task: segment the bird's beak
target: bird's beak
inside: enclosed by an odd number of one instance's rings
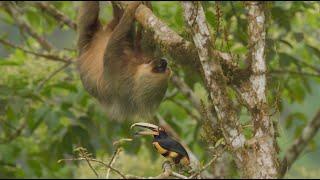
[[[132,124],[130,128],[132,129],[134,127],[138,126],[138,127],[150,129],[152,131],[140,131],[134,134],[139,135],[159,135],[159,130],[158,132],[159,127],[155,125],[149,123],[145,123],[141,122],[139,123],[134,123],[133,126]]]

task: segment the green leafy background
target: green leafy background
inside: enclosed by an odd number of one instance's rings
[[[73,149],[80,146],[87,148],[94,156],[107,162],[114,150],[112,143],[118,139],[131,137],[129,128],[131,123],[122,123],[109,120],[98,102],[85,91],[80,80],[74,63],[48,81],[39,90],[39,86],[44,79],[63,64],[58,62],[54,62],[25,53],[20,50],[0,45],[0,178],[82,178],[95,176],[85,163],[73,162],[57,163],[58,159],[74,157]],[[266,8],[268,33],[266,54],[269,70],[284,70],[320,74],[320,4],[316,2],[275,2],[268,4]],[[280,113],[275,113],[272,119],[276,120],[280,119],[278,126],[280,137],[278,141],[281,149],[280,158],[285,153],[285,149],[292,143],[294,138],[300,135],[303,128],[312,118],[320,105],[320,77],[301,76],[287,73],[275,74],[271,73],[268,79],[269,98],[270,104],[278,102]],[[216,40],[216,48],[237,54],[239,59],[243,60],[247,52],[247,45],[248,37],[247,33],[246,10],[243,3],[237,2],[223,2],[218,4],[221,9],[221,17],[217,18],[216,8],[217,4],[213,2],[203,2],[208,23]],[[61,25],[49,15],[27,2],[18,2],[17,6],[25,12],[21,18],[30,24],[34,30],[44,36],[59,50],[58,54],[70,57],[76,57],[75,47],[76,33],[66,25]],[[125,146],[114,166],[126,173],[144,176],[154,176],[161,172],[161,163],[165,160],[151,148],[151,138],[136,139]],[[164,118],[176,131],[203,163],[209,160],[207,147],[200,135],[196,120],[188,114],[185,109],[170,100],[165,100],[161,105],[158,111]],[[320,149],[317,135],[302,154],[293,166],[286,177],[291,178],[313,178],[320,177]],[[26,33],[21,31],[12,18],[0,6],[0,37],[23,47],[34,51],[43,52],[38,43]],[[177,2],[153,2],[154,13],[178,33],[188,39],[187,32],[182,14],[182,6]],[[71,19],[76,20],[76,15],[80,2],[49,2]],[[195,82],[188,77],[184,77],[185,71],[177,68],[174,72],[182,76],[191,86],[199,98],[206,100],[207,94],[201,82]],[[178,93],[173,99],[183,104],[198,116],[197,112],[189,101],[182,94]],[[101,15],[105,23],[110,19],[112,14],[110,5],[102,3]],[[249,117],[244,108],[241,112],[241,120]],[[170,83],[168,94],[174,93],[177,89]],[[12,137],[19,127],[23,127],[18,137]],[[96,166],[102,177],[106,171],[102,167]],[[173,59],[170,64],[175,68]],[[110,177],[118,177],[114,174]]]

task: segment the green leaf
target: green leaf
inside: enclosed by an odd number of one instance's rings
[[[41,177],[42,173],[42,166],[39,162],[38,160],[33,158],[34,159],[28,159],[28,163],[29,167],[30,167],[37,177]]]
[[[290,42],[283,39],[279,39],[279,42],[281,42],[285,44],[291,48],[293,48],[292,44]]]
[[[300,125],[296,127],[294,133],[294,138],[296,138],[300,137],[304,127],[304,125]]]
[[[304,40],[304,34],[300,32],[296,32],[295,34],[294,32],[294,37],[297,42],[300,42]]]
[[[279,54],[278,52],[279,59],[279,63],[281,67],[286,68],[291,64],[297,61],[297,59],[290,55],[289,54],[280,52]]]
[[[30,10],[25,13],[25,18],[26,16],[27,20],[32,27],[36,27],[38,30],[41,26],[42,28],[41,20],[42,16],[39,16],[39,12],[33,9],[28,9]]]
[[[317,48],[311,45],[307,44],[306,43],[307,49],[310,53],[315,54],[320,60],[320,49]]]
[[[205,14],[207,21],[212,28],[215,28],[216,26],[216,21],[215,14],[211,11],[209,10],[205,12]]]
[[[58,83],[51,85],[51,87],[56,88],[64,89],[68,90],[72,92],[77,92],[77,90],[76,86],[75,86],[72,84],[65,82],[58,82]]]
[[[61,153],[57,155],[62,156],[64,153],[73,154],[73,143],[77,143],[73,141],[73,136],[72,132],[68,131],[67,131],[63,137],[61,142],[62,143],[58,144],[58,152]]]
[[[271,14],[274,21],[278,23],[279,26],[285,28],[288,32],[291,28],[291,25],[289,20],[287,19],[290,19],[290,12],[287,12],[289,11],[283,9],[280,7],[273,7],[271,10]]]
[[[39,108],[35,111],[33,121],[29,121],[28,124],[29,122],[30,131],[32,132],[38,127],[45,117],[50,110],[51,109],[47,106],[42,106],[44,107]]]
[[[0,60],[0,66],[17,66],[23,64],[23,62],[11,61],[4,60]]]
[[[5,95],[7,98],[9,94],[10,95],[12,91],[12,90],[9,86],[1,84],[0,85],[0,95]]]
[[[307,123],[307,119],[306,115],[300,112],[294,112],[287,116],[286,121],[286,128],[291,128],[294,122],[295,121],[299,121],[304,123],[301,124],[305,124],[306,121]]]
[[[301,85],[298,81],[297,83],[292,84],[292,95],[291,97],[296,101],[300,103],[302,103],[305,97],[305,92],[303,87],[302,84]]]

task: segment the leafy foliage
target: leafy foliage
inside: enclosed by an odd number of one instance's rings
[[[58,159],[72,156],[75,148],[81,146],[86,148],[95,156],[101,157],[110,156],[114,149],[112,143],[121,138],[131,136],[129,128],[131,123],[111,121],[106,117],[102,107],[85,91],[80,81],[75,64],[70,65],[47,81],[43,81],[64,63],[53,61],[26,53],[20,49],[0,45],[0,178],[26,177],[35,178],[68,178],[77,177],[77,164],[57,164]],[[272,104],[281,98],[279,106],[275,108],[280,110],[281,137],[279,141],[282,151],[294,137],[300,135],[303,127],[319,107],[320,59],[319,29],[320,25],[319,2],[270,2],[266,9],[268,16],[267,62],[270,73],[268,78],[269,94],[268,98]],[[242,2],[205,2],[204,4],[208,24],[210,25],[212,35],[215,39],[215,47],[223,51],[235,53],[238,57],[240,64],[246,57],[247,49],[247,34],[246,11]],[[164,101],[161,105],[158,112],[191,148],[201,161],[207,161],[208,149],[204,147],[206,143],[201,139],[199,131],[200,124],[189,113],[200,115],[188,99],[178,92],[175,96]],[[20,18],[26,22],[38,33],[49,40],[56,48],[53,52],[57,56],[76,58],[75,46],[76,32],[63,24],[58,22],[50,15],[28,2],[18,2],[14,5],[23,14]],[[38,42],[17,25],[15,20],[0,6],[0,24],[1,30],[0,37],[31,51],[45,53]],[[184,24],[181,5],[177,2],[153,2],[155,14],[177,32],[185,37],[188,33]],[[146,158],[158,157],[151,148],[150,139],[144,140],[135,139],[133,143],[127,144],[124,148],[127,154],[123,160],[119,160],[121,165],[125,166],[131,172],[136,171],[134,167],[125,164],[138,153],[138,162]],[[53,6],[71,19],[75,21],[79,2],[51,2]],[[198,98],[206,102],[207,94],[201,82],[194,82],[193,77],[182,77],[191,86]],[[139,166],[146,175],[152,175],[144,169],[159,170],[160,163],[152,165],[153,160],[145,162],[151,165]],[[294,174],[300,177],[308,177],[298,162],[289,175]],[[304,158],[301,162],[320,168],[315,159]],[[102,13],[105,21],[111,17],[111,7],[105,8]],[[178,90],[174,85],[170,84],[168,96]],[[184,69],[174,69],[175,73],[180,75],[187,74]],[[246,134],[252,134],[250,127],[244,126]],[[247,112],[240,111],[242,119],[248,116]],[[303,73],[316,74],[318,77],[302,75]],[[148,150],[152,155],[146,156],[142,154]],[[319,151],[318,145],[314,145],[316,151]],[[274,69],[281,73],[272,73]]]

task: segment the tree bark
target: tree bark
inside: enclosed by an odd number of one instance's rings
[[[249,89],[251,92],[244,92],[244,99],[248,106],[247,106],[251,115],[254,129],[254,136],[250,145],[253,149],[248,149],[250,156],[249,163],[246,171],[247,175],[245,176],[252,178],[276,178],[278,174],[278,160],[276,148],[276,140],[274,136],[275,132],[273,126],[272,120],[270,119],[266,93],[266,73],[267,71],[265,59],[265,40],[266,36],[265,23],[265,17],[263,3],[259,2],[247,2],[248,17],[247,15],[248,23],[249,45],[249,63],[251,66],[251,74],[248,82],[244,84],[248,87],[243,89]]]
[[[204,77],[205,83],[209,92],[209,97],[213,104],[218,117],[219,123],[221,127],[225,140],[232,150],[238,167],[242,169],[244,163],[248,158],[244,158],[245,152],[243,148],[245,142],[245,138],[241,131],[241,127],[235,110],[231,100],[228,96],[227,92],[227,88],[226,79],[223,73],[220,63],[217,59],[213,59],[212,54],[212,45],[211,38],[208,27],[206,21],[203,9],[199,2],[194,2],[199,4],[196,5],[192,2],[182,2],[184,10],[184,15],[186,22],[188,26],[192,31],[193,40],[197,50],[201,66],[202,73]]]
[[[249,78],[241,84],[238,92],[246,103],[252,118],[252,122],[254,126],[254,136],[251,140],[247,141],[242,133],[241,126],[234,107],[230,98],[228,97],[226,80],[219,62],[214,56],[212,57],[213,46],[202,6],[199,2],[183,2],[184,14],[187,24],[192,31],[193,38],[198,54],[205,82],[213,104],[217,113],[220,125],[227,143],[230,147],[238,167],[241,172],[243,177],[254,178],[276,178],[278,174],[278,161],[276,149],[276,142],[274,136],[273,124],[269,116],[266,94],[266,67],[264,51],[265,51],[265,17],[263,9],[263,5],[256,2],[248,2],[248,28],[250,48],[249,61]],[[244,144],[249,145],[249,147],[245,149]]]

